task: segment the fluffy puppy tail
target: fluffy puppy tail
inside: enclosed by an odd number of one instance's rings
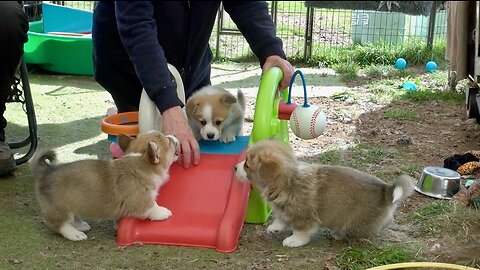
[[[52,150],[49,149],[47,150],[38,151],[32,159],[31,166],[33,174],[37,176],[43,175],[45,172],[53,167],[53,165],[57,163],[57,158],[56,153]]]
[[[415,180],[411,177],[407,175],[403,174],[398,177],[397,178],[392,186],[393,191],[392,192],[392,204],[394,204],[406,198],[412,194],[413,192],[413,184]]]
[[[240,90],[238,90],[237,93],[237,100],[241,107],[244,112],[246,109],[246,103],[244,93]]]

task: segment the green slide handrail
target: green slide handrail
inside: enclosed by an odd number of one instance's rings
[[[271,67],[262,77],[256,101],[255,108],[253,126],[249,142],[249,146],[259,141],[272,138],[279,139],[289,146],[289,140],[288,121],[278,119],[279,105],[280,101],[286,102],[288,98],[288,89],[283,89],[280,93],[277,88],[283,77],[283,73],[279,67]],[[250,223],[265,223],[268,219],[271,213],[271,207],[263,199],[259,191],[254,187],[250,194],[245,222]]]
[[[256,101],[255,108],[253,126],[252,132],[250,138],[249,145],[262,140],[272,138],[281,139],[284,143],[289,144],[288,121],[278,119],[279,106],[280,100],[287,103],[288,95],[288,90],[287,88],[279,92],[278,90],[278,86],[284,76],[280,68],[276,67],[272,67],[262,77]]]

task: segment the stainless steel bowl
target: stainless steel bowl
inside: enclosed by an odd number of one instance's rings
[[[460,190],[461,184],[461,175],[455,171],[447,168],[439,167],[426,167],[423,171],[421,176],[414,188],[419,193],[432,197],[442,199],[450,199]]]

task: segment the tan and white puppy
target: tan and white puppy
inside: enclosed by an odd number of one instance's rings
[[[162,220],[169,218],[172,214],[170,210],[157,204],[156,199],[158,190],[168,179],[169,167],[175,159],[179,141],[174,137],[166,136],[157,131],[146,134],[140,135],[135,139],[124,135],[119,135],[119,145],[125,153],[123,157],[113,160],[84,160],[63,164],[57,164],[56,155],[52,149],[38,152],[32,160],[32,171],[37,180],[36,185],[36,192],[42,215],[48,226],[68,239],[73,241],[84,240],[88,237],[84,232],[90,229],[89,224],[82,220],[83,218],[99,220],[104,219],[116,221],[123,216],[133,216],[141,219]]]
[[[186,111],[190,126],[197,140],[203,139],[206,140],[219,140],[225,143],[235,141],[237,135],[241,135],[244,121],[245,109],[245,98],[242,91],[238,90],[236,97],[227,91],[219,87],[213,86],[207,86],[200,89],[196,92],[187,100]]]
[[[413,179],[406,175],[402,175],[391,185],[374,176],[349,167],[333,166],[307,163],[297,160],[289,147],[278,141],[266,140],[254,144],[247,151],[246,160],[238,164],[235,169],[237,178],[242,181],[249,181],[259,189],[264,199],[271,204],[274,221],[267,229],[268,233],[282,231],[290,227],[293,234],[283,240],[283,246],[297,247],[307,244],[320,227],[329,229],[335,239],[349,239],[359,237],[370,237],[380,233],[392,221],[396,206],[413,192]]]

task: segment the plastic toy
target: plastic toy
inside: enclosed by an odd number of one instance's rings
[[[436,262],[405,262],[403,263],[388,264],[386,265],[378,266],[366,269],[367,270],[386,270],[401,269],[412,268],[417,269],[421,268],[430,269],[434,268],[441,269],[468,270],[479,270],[476,268],[470,267],[462,265],[446,263]]]
[[[403,89],[404,89],[408,91],[412,91],[412,92],[417,90],[417,85],[413,82],[412,81],[408,81],[403,84]]]
[[[470,179],[466,181],[464,186],[468,189],[469,187],[476,183],[476,180],[472,179]]]
[[[438,68],[436,62],[432,61],[430,61],[426,63],[425,68],[426,72],[435,72],[437,69]]]
[[[117,143],[113,142],[114,143],[111,143],[109,148],[111,153],[114,158],[119,158],[123,156],[124,154],[123,150],[120,147]]]
[[[259,191],[247,184],[236,180],[233,167],[243,159],[248,146],[260,140],[276,138],[289,145],[288,119],[298,105],[286,104],[287,94],[286,88],[279,93],[278,87],[283,75],[279,68],[273,67],[263,75],[257,96],[253,127],[250,136],[238,136],[236,141],[228,144],[214,141],[200,141],[201,160],[200,165],[185,169],[177,163],[173,164],[170,170],[170,179],[159,191],[157,202],[173,211],[173,216],[164,221],[148,221],[125,217],[119,221],[117,235],[117,244],[123,246],[137,243],[188,246],[213,248],[221,252],[232,252],[237,248],[239,234],[244,223],[265,223],[270,216],[271,208],[261,197]],[[161,121],[155,105],[145,93],[141,98],[137,120],[138,132],[145,132],[153,128],[161,127]],[[109,139],[113,142],[119,133],[112,125],[121,129],[122,124],[116,124],[112,122],[126,123],[127,129],[133,129],[135,119],[122,119],[121,113],[119,117],[109,116],[102,121],[102,130],[109,135]],[[177,91],[183,94],[183,86],[179,74],[173,66],[168,65],[177,82]],[[184,95],[178,96],[184,101]]]
[[[395,67],[402,70],[406,68],[407,64],[406,60],[403,58],[398,58],[395,63]]]
[[[300,75],[304,91],[304,104],[301,106],[297,106],[293,111],[289,120],[290,126],[294,134],[298,137],[307,140],[315,138],[321,135],[325,129],[326,123],[326,116],[320,108],[316,106],[308,104],[307,99],[307,95],[305,78],[300,70],[296,70],[290,82],[289,93],[287,104],[291,104],[291,91],[293,83],[295,79],[296,75]]]
[[[42,2],[42,20],[29,23],[28,41],[24,46],[24,56],[26,64],[36,64],[43,69],[54,72],[67,74],[84,75],[93,75],[92,45],[92,39],[91,35],[93,12]]]

